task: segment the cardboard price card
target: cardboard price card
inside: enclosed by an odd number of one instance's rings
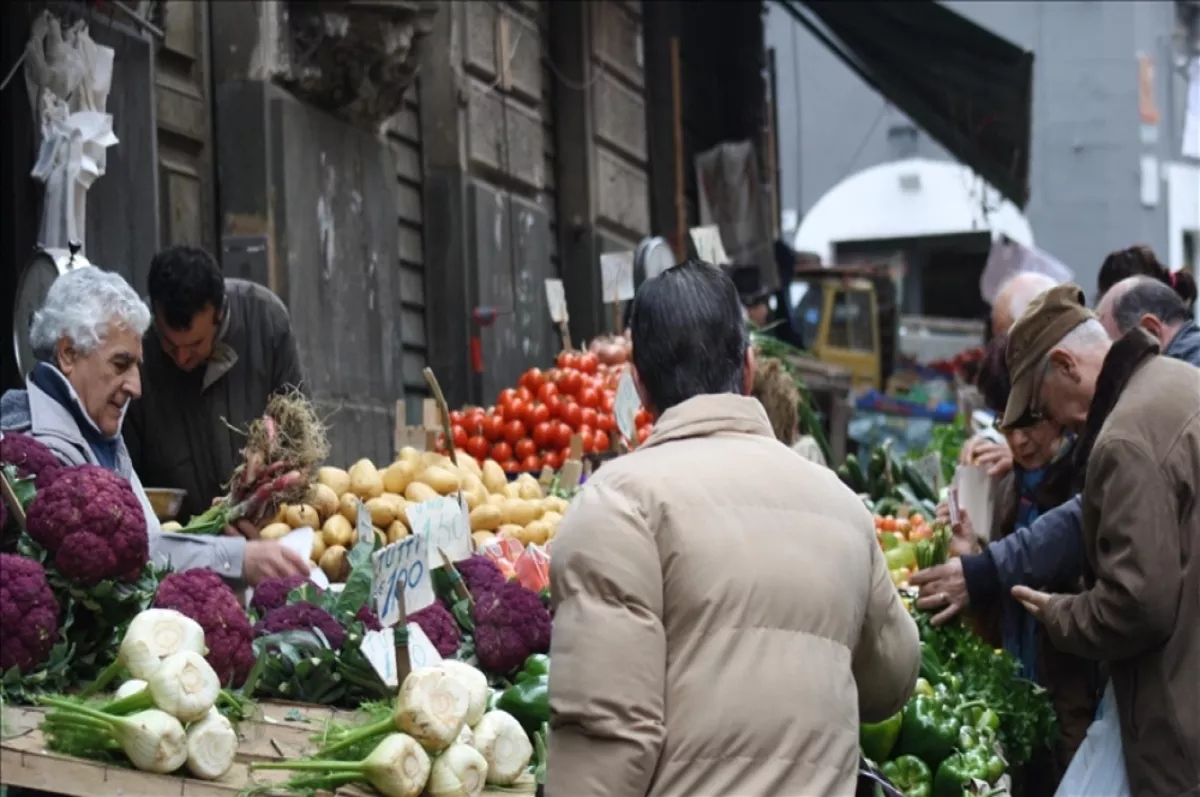
[[[401,610],[397,594],[399,590],[403,596],[405,613],[415,612],[432,604],[435,599],[429,565],[429,538],[427,532],[413,534],[372,554],[373,575],[372,590],[372,599],[381,624],[390,627],[400,622]]]
[[[444,551],[451,561],[460,561],[472,555],[470,529],[464,507],[457,496],[447,496],[428,500],[417,504],[408,504],[407,515],[414,536],[424,533],[428,538],[428,552],[427,567],[432,568],[442,567],[443,563],[440,552]]]
[[[407,625],[408,637],[408,649],[410,661],[410,665],[413,670],[423,667],[438,665],[443,659],[420,625],[410,621]]]
[[[358,544],[367,543],[373,544],[374,540],[374,528],[371,516],[369,511],[362,500],[357,500],[356,523],[356,535]]]
[[[560,279],[546,279],[544,283],[549,313],[553,322],[557,324],[567,323],[569,317],[563,284]]]
[[[364,635],[359,647],[385,685],[391,687],[398,687],[397,665],[393,627],[388,626],[378,631],[368,631]]]
[[[621,375],[614,403],[614,415],[621,434],[628,439],[636,442],[636,415],[642,405],[636,390],[630,367],[626,367]]]
[[[729,259],[724,248],[718,225],[712,225],[693,228],[689,231],[699,259],[707,263],[715,265],[725,265],[729,263]]]

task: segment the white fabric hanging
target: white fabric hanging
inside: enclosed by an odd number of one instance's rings
[[[1056,792],[1056,797],[1076,797],[1080,795],[1104,795],[1108,797],[1130,797],[1130,790],[1125,769],[1119,721],[1113,688],[1110,681],[1105,690],[1096,718],[1072,760]]]
[[[86,226],[86,194],[93,182],[105,173],[107,148],[119,142],[112,130],[112,116],[105,111],[113,73],[114,50],[98,45],[91,39],[83,22],[76,23],[64,33],[57,18],[46,10],[33,24],[27,48],[25,81],[40,139],[38,155],[31,174],[45,185],[45,201],[38,241],[45,246],[63,248],[73,239],[83,243]]]

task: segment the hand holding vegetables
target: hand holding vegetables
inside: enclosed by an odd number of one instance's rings
[[[247,585],[254,587],[266,579],[279,578],[296,575],[308,576],[312,566],[296,552],[276,541],[250,540],[246,544],[243,560],[243,571],[242,576]]]
[[[971,603],[960,559],[954,558],[941,565],[913,573],[908,580],[911,586],[920,588],[917,609],[939,612],[931,620],[935,626],[947,623]]]

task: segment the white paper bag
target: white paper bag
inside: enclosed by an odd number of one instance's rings
[[[960,465],[955,472],[955,487],[959,509],[969,517],[976,537],[982,545],[986,545],[990,540],[993,515],[993,497],[995,482],[988,476],[986,467],[975,465]]]
[[[1104,795],[1108,797],[1129,797],[1130,793],[1123,756],[1118,713],[1112,686],[1110,681],[1104,692],[1097,718],[1089,728],[1087,735],[1071,762],[1056,792],[1056,797],[1076,797],[1080,795]]]

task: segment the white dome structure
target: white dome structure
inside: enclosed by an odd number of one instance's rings
[[[954,162],[917,158],[910,158],[872,166],[848,177],[826,192],[803,218],[793,240],[794,250],[818,253],[826,265],[833,262],[835,243],[846,241],[896,239],[990,231],[993,239],[1002,234],[1028,248],[1034,245],[1032,229],[1026,217],[1014,204],[1002,198],[997,190],[984,182],[967,167]]]

